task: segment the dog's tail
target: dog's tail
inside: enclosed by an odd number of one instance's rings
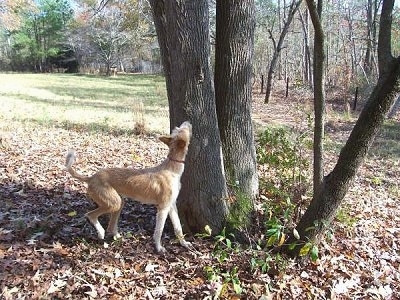
[[[69,150],[66,157],[66,161],[65,165],[67,170],[72,176],[73,177],[81,181],[88,182],[90,178],[89,176],[85,176],[78,173],[72,168],[72,165],[75,163],[76,159],[75,151],[73,150]]]

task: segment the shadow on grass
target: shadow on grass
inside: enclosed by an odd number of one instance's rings
[[[148,87],[153,88],[157,84],[165,84],[165,78],[159,75],[143,74],[123,74],[115,76],[96,75],[84,74],[72,74],[66,76],[71,76],[79,78],[85,78],[85,80],[90,80],[94,82],[99,82],[97,83],[106,82],[108,83],[113,82],[118,83],[118,85],[125,85],[132,89],[133,86],[138,87]]]
[[[78,100],[69,100],[61,99],[63,100],[44,99],[39,97],[33,96],[28,96],[24,95],[22,98],[19,94],[15,96],[8,96],[13,98],[17,101],[28,101],[34,103],[39,103],[59,107],[69,108],[76,107],[80,108],[85,107],[90,108],[101,109],[109,111],[111,110],[117,112],[126,112],[132,110],[138,106],[139,101],[136,99],[127,99],[125,104],[117,104],[122,102],[112,101],[107,101],[85,100],[80,99]],[[159,105],[149,106],[155,104],[151,101],[147,101],[144,105],[143,113],[157,113],[166,111],[161,107],[168,107],[160,103]]]
[[[165,88],[161,86],[164,79],[157,75],[125,75],[118,77],[107,77],[91,75],[82,75],[78,74],[60,75],[55,76],[49,75],[49,77],[42,76],[40,81],[34,81],[35,94],[26,94],[24,88],[22,92],[15,91],[12,93],[7,92],[3,95],[12,98],[28,100],[34,102],[50,103],[51,104],[59,103],[64,106],[73,105],[83,105],[110,109],[114,109],[119,111],[129,109],[129,105],[141,101],[147,106],[167,106],[167,100]],[[39,95],[42,90],[44,95]]]
[[[132,125],[132,129],[126,129],[118,127],[112,127],[105,122],[99,123],[101,122],[79,123],[73,122],[68,120],[60,121],[52,119],[48,119],[42,120],[31,118],[24,118],[17,120],[26,123],[31,123],[42,126],[47,127],[52,127],[57,128],[79,132],[100,133],[105,133],[116,137],[120,136],[131,135],[136,135]],[[149,132],[148,134],[150,135],[153,133]]]
[[[22,95],[24,96],[18,95],[8,96],[9,98],[13,98],[17,101],[25,101],[35,103],[67,108],[78,107],[82,108],[83,107],[111,110],[118,112],[123,112],[128,110],[131,108],[127,105],[109,104],[106,102],[78,99],[80,100],[67,100],[63,99],[61,100],[45,99],[38,97],[30,95],[31,96]]]
[[[69,74],[66,76],[82,77],[90,79],[100,79],[117,81],[122,82],[127,82],[131,83],[133,78],[134,79],[149,80],[153,80],[157,82],[164,82],[165,80],[163,76],[162,75],[154,74],[139,74],[141,73],[133,74],[119,74],[116,76],[95,75],[93,74],[82,74],[78,73],[76,74]]]
[[[51,92],[62,97],[72,97],[76,103],[84,103],[87,105],[91,105],[91,103],[110,103],[104,107],[112,107],[116,103],[120,103],[120,107],[127,109],[132,102],[143,102],[147,106],[149,105],[168,106],[167,99],[159,96],[154,92],[144,89],[132,91],[132,89],[128,90],[116,89],[112,87],[105,87],[85,88],[78,91],[63,87],[55,86],[46,88]],[[63,102],[66,100],[62,99]],[[103,101],[98,101],[100,99]],[[68,103],[71,101],[66,101]]]
[[[400,158],[400,123],[393,121],[386,121],[380,130],[371,148],[369,153],[373,155],[386,157],[393,158]]]
[[[390,120],[386,120],[384,124],[380,129],[368,153],[370,155],[380,156],[384,157],[393,158],[400,158],[400,123],[395,121]],[[328,122],[325,128],[326,131],[329,135],[329,132],[333,133],[330,139],[326,139],[325,146],[327,150],[333,150],[338,155],[345,144],[354,126],[354,123],[342,121],[343,122],[331,123]],[[336,135],[340,135],[340,139],[335,139]]]
[[[126,89],[116,88],[112,86],[106,87],[101,87],[100,83],[98,87],[88,87],[72,89],[68,87],[56,86],[49,86],[44,88],[52,93],[63,97],[68,96],[83,100],[88,99],[92,99],[94,100],[101,99],[108,102],[114,102],[118,99],[115,98],[128,98],[139,97],[143,95],[143,93],[137,92],[133,93],[132,90]]]

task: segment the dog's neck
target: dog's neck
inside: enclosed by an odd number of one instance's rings
[[[171,161],[179,163],[185,164],[185,160],[183,160],[175,159],[170,156],[166,157]]]

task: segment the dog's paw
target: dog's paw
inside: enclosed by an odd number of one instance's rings
[[[187,248],[189,248],[193,245],[189,242],[184,240],[180,240],[180,244],[184,247]]]
[[[161,254],[165,254],[167,252],[165,248],[164,247],[160,245],[161,246],[156,246],[156,249],[157,253]]]
[[[116,233],[112,235],[113,239],[114,240],[118,240],[122,238],[123,237],[119,234],[121,233],[116,232],[118,233]]]
[[[101,228],[102,229],[98,228],[100,229],[97,229],[98,237],[100,240],[104,240],[105,236],[105,230]]]

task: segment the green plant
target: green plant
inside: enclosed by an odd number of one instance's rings
[[[292,250],[296,247],[301,246],[298,253],[300,257],[302,257],[309,256],[312,261],[315,262],[319,257],[319,251],[318,244],[314,241],[318,241],[319,239],[304,241],[300,241],[300,236],[296,229],[293,229],[293,233],[294,237],[299,241],[295,242],[294,242],[289,245],[289,249]],[[324,220],[316,220],[313,225],[305,229],[305,231],[308,231],[316,229],[318,227],[324,227],[325,229],[324,231],[328,237],[330,237],[332,233],[332,228],[327,226],[330,225]]]
[[[260,165],[266,165],[273,176],[273,185],[282,188],[287,189],[294,184],[300,184],[304,182],[306,178],[306,171],[309,165],[308,160],[304,156],[304,150],[308,145],[307,131],[306,131],[295,136],[287,129],[283,128],[266,128],[258,137],[257,160]]]
[[[240,294],[242,293],[242,289],[241,282],[239,278],[238,273],[239,268],[237,266],[233,266],[230,270],[224,273],[221,273],[221,274],[224,279],[224,284],[231,283],[236,294]]]
[[[347,209],[343,207],[338,210],[336,215],[336,219],[341,223],[347,227],[352,228],[354,225],[358,220],[356,217],[350,215],[348,210]]]
[[[261,258],[255,256],[251,257],[250,262],[250,266],[252,271],[254,271],[259,268],[262,273],[266,273],[270,270],[271,266],[269,265],[273,262],[273,258],[269,255],[264,255],[266,256]]]
[[[308,243],[305,243],[301,249],[300,248],[299,255],[301,257],[305,257],[303,256],[309,255],[311,260],[314,262],[318,259],[319,251],[318,246],[314,243],[310,242],[306,242]]]
[[[268,239],[267,242],[267,247],[274,246],[272,245],[280,246],[284,243],[286,234],[284,232],[285,227],[281,220],[280,220],[276,217],[274,216],[266,222],[267,228],[266,234]]]
[[[204,233],[197,234],[196,236],[202,238],[214,238],[214,248],[212,254],[213,257],[220,263],[227,261],[232,253],[238,252],[238,248],[236,243],[232,242],[232,238],[235,236],[231,233],[227,233],[224,227],[221,233],[215,236],[212,236],[212,232],[210,226],[206,225]]]
[[[259,270],[263,274],[267,273],[272,274],[280,274],[285,271],[288,264],[287,258],[278,253],[272,255],[271,252],[265,251],[256,251],[252,250],[252,256],[250,260],[250,268],[252,272]]]
[[[264,201],[263,208],[265,219],[264,223],[266,228],[266,246],[282,246],[285,241],[287,235],[285,232],[288,228],[292,228],[297,221],[301,209],[306,203],[307,197],[305,196],[308,185],[307,178],[309,163],[305,156],[306,150],[309,146],[308,131],[304,131],[297,134],[284,128],[268,128],[260,134],[258,138],[257,157],[259,164],[265,175],[260,178],[261,197]],[[310,118],[308,118],[309,127],[311,123]]]
[[[229,284],[231,284],[233,289],[235,293],[240,295],[243,290],[241,282],[238,273],[239,269],[236,265],[226,271],[224,273],[220,268],[211,266],[207,266],[203,268],[207,279],[211,283],[210,287],[214,295],[214,299],[217,299],[221,297],[227,289]]]
[[[213,284],[214,288],[213,288],[215,297],[218,298],[227,288],[227,284],[232,284],[233,289],[237,295],[242,293],[242,286],[238,274],[239,269],[236,265],[224,272],[219,268],[212,266],[206,266],[204,270],[207,280]],[[238,252],[236,245],[230,238],[234,238],[233,234],[226,234],[226,227],[221,232],[221,233],[213,237],[214,241],[214,248],[212,254],[213,258],[215,258],[220,265],[227,262],[232,254]],[[210,227],[206,225],[205,229],[205,233],[196,235],[203,238],[207,238],[212,236],[212,232]],[[223,283],[221,286],[221,281],[223,278]]]
[[[400,188],[399,184],[395,183],[389,183],[388,189],[388,193],[394,198],[395,198],[399,199],[400,197]]]
[[[266,218],[265,223],[266,229],[266,233],[267,241],[266,246],[281,246],[284,242],[286,237],[285,230],[293,225],[293,220],[292,220],[296,207],[290,199],[291,198],[287,197],[281,200],[275,201],[268,201],[264,203],[263,208],[265,212]]]
[[[228,236],[227,238],[226,229],[225,227],[218,236],[217,234],[214,238],[215,240],[214,250],[213,251],[213,255],[217,260],[220,264],[221,263],[229,259],[230,255],[234,252],[238,250],[237,249],[231,239],[234,238],[233,233],[227,234],[232,237],[230,238]]]
[[[309,159],[305,156],[306,150],[309,146],[309,139],[306,131],[297,135],[287,129],[281,128],[268,128],[259,135],[257,149],[257,160],[261,170],[264,170],[264,175],[260,177],[260,187],[262,194],[266,196],[269,200],[277,200],[279,207],[282,203],[287,208],[291,207],[293,203],[300,205],[309,185],[307,180],[309,171]]]
[[[229,209],[229,213],[226,219],[227,225],[230,231],[232,229],[237,230],[242,230],[248,228],[250,224],[250,217],[254,207],[252,199],[240,191],[239,187],[234,187],[233,203],[231,205]]]
[[[371,178],[371,183],[374,185],[381,185],[382,183],[382,178],[380,177],[375,176]]]

